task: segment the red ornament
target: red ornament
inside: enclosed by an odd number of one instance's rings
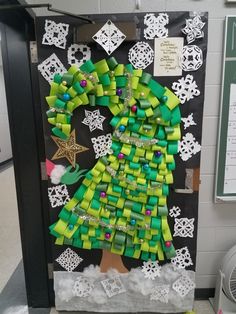
[[[172,243],[171,241],[166,241],[165,244],[166,247],[169,248],[171,247]]]
[[[138,106],[134,105],[131,107],[131,110],[134,114],[137,110],[137,107]]]

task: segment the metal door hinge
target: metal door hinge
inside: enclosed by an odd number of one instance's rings
[[[30,41],[30,53],[31,63],[33,64],[38,63],[38,54],[36,41]]]
[[[48,277],[49,279],[53,279],[53,263],[48,263]]]
[[[46,167],[46,162],[40,162],[41,176],[41,180],[44,181],[48,179]]]

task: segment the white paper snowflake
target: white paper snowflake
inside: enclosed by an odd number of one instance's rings
[[[179,154],[181,158],[183,161],[187,161],[189,159],[194,155],[201,151],[201,145],[197,142],[192,133],[187,133],[182,137],[182,141],[179,142],[178,148]]]
[[[81,44],[72,44],[68,49],[67,53],[68,63],[68,64],[72,65],[76,65],[79,67],[82,65],[91,58],[91,49],[87,45]],[[78,54],[79,58],[77,56]]]
[[[65,205],[70,199],[67,188],[65,184],[61,185],[59,185],[52,187],[48,188],[48,196],[51,206],[52,207],[54,208],[60,206]]]
[[[187,34],[187,40],[188,44],[192,43],[193,42],[198,38],[202,38],[204,37],[204,33],[202,30],[205,24],[206,23],[202,22],[201,17],[198,15],[197,15],[192,19],[186,19],[186,25],[182,30],[182,31],[186,36]]]
[[[69,248],[67,248],[56,260],[61,266],[69,272],[72,272],[83,260],[80,256],[71,249]]]
[[[172,287],[174,291],[175,290],[182,298],[186,296],[191,290],[195,289],[195,283],[186,275],[184,275],[180,277],[173,283]]]
[[[134,67],[136,69],[144,69],[153,62],[154,58],[154,52],[150,45],[148,43],[144,42],[137,42],[129,51],[128,58],[130,62]]]
[[[87,297],[90,295],[94,288],[94,286],[93,282],[89,279],[82,276],[78,276],[80,277],[77,277],[72,289],[73,294],[78,297]]]
[[[150,300],[160,301],[160,302],[164,303],[168,303],[169,295],[170,286],[168,285],[161,285],[154,287],[154,288],[150,296]]]
[[[98,108],[97,110],[91,111],[85,110],[85,117],[82,122],[84,124],[88,126],[89,126],[90,132],[91,132],[97,129],[103,130],[103,122],[106,118],[100,114],[100,112]]]
[[[175,217],[175,218],[179,216],[181,213],[181,209],[177,206],[173,206],[169,211],[169,216],[171,217]]]
[[[203,56],[202,51],[198,46],[194,45],[188,45],[183,47],[181,62],[181,68],[185,71],[195,71],[199,69],[202,66],[203,62]]]
[[[171,259],[171,262],[175,267],[179,268],[184,269],[189,266],[193,265],[193,264],[189,251],[187,247],[184,247],[176,250],[176,255],[175,257]]]
[[[150,279],[155,280],[155,279],[157,276],[160,277],[161,270],[161,266],[158,263],[158,261],[144,261],[142,267],[141,271],[144,273],[144,277]]]
[[[191,126],[197,125],[193,119],[193,113],[189,114],[188,117],[184,118],[181,118],[182,122],[183,120],[184,126],[184,130]]]
[[[122,293],[126,292],[125,288],[120,278],[121,277],[117,275],[107,279],[101,281],[101,283],[106,293],[109,298]]]
[[[107,53],[109,55],[120,46],[123,41],[124,41],[126,37],[116,26],[112,21],[108,20],[104,25],[93,37],[93,38],[97,43],[103,47],[103,48]]]
[[[178,82],[174,82],[172,85],[172,88],[182,104],[183,104],[193,98],[200,95],[200,90],[199,92],[198,87],[192,75],[188,74],[185,78],[183,77],[178,80]]]
[[[194,227],[194,223],[195,219],[193,218],[190,219],[186,218],[175,218],[174,231],[174,232],[173,236],[176,237],[176,236],[183,237],[189,237],[193,238]]]
[[[96,155],[95,154],[95,159],[99,158],[100,157],[105,156],[109,151],[112,144],[112,136],[109,132],[109,134],[99,136],[96,138],[91,138],[91,140],[93,144],[94,151]]]
[[[59,48],[65,49],[67,40],[66,41],[66,37],[68,34],[69,28],[69,24],[61,23],[57,23],[51,20],[47,20],[46,18],[45,23],[45,33],[43,36],[42,44],[47,45],[54,45]]]
[[[38,65],[38,69],[43,77],[50,83],[53,81],[55,73],[56,74],[63,74],[67,71],[66,69],[54,52],[53,54],[42,62],[42,63]]]
[[[147,27],[144,30],[144,37],[147,39],[153,39],[156,37],[160,38],[164,38],[168,36],[168,30],[165,26],[169,23],[169,18],[168,14],[164,13],[159,13],[158,17],[157,15],[156,17],[155,14],[151,13],[144,15],[144,23]]]

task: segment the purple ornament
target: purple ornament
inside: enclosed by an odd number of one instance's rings
[[[105,198],[106,196],[106,192],[105,191],[101,191],[100,193],[100,197]]]
[[[119,153],[118,155],[118,159],[123,159],[124,158],[124,154],[123,153]]]
[[[81,80],[80,83],[81,88],[82,87],[86,87],[87,85],[87,81],[85,80]]]
[[[106,239],[110,239],[111,238],[111,234],[109,233],[105,233],[105,237]]]
[[[149,216],[151,215],[151,210],[148,210],[148,208],[145,212],[146,215]]]
[[[155,155],[157,158],[161,157],[162,154],[161,151],[155,151]]]
[[[119,96],[123,95],[122,94],[122,89],[118,88],[116,91],[116,94]]]

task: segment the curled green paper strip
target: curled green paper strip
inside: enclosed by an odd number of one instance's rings
[[[83,169],[79,170],[79,165],[77,164],[75,165],[75,169],[72,173],[71,171],[72,167],[74,169],[71,165],[66,168],[66,172],[65,173],[61,178],[60,182],[67,185],[71,185],[77,182],[83,177],[84,177],[86,172],[88,171],[87,169]]]

